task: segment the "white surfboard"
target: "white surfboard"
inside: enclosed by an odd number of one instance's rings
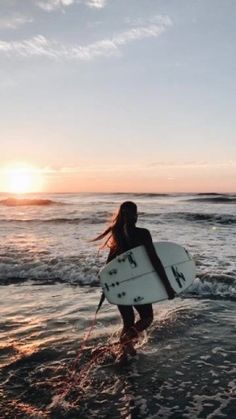
[[[108,301],[113,304],[126,305],[138,305],[157,302],[168,299],[168,295],[160,278],[154,269],[151,263],[144,246],[139,246],[124,253],[118,256],[110,262],[100,271],[99,275],[103,291]],[[164,267],[169,280],[174,291],[179,294],[191,285],[196,275],[196,268],[193,259],[185,248],[177,244],[169,242],[159,242],[154,244],[157,253]]]

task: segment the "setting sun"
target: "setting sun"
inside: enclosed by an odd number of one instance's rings
[[[28,166],[17,166],[15,167],[9,167],[4,170],[5,178],[5,188],[8,192],[12,193],[23,194],[21,193],[37,192],[41,191],[42,183],[43,179],[42,178],[42,173],[38,169]]]

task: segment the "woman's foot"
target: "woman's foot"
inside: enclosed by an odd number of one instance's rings
[[[115,361],[115,364],[121,366],[126,365],[129,359],[129,356],[133,356],[132,357],[136,356],[137,353],[132,343],[127,343],[129,344],[122,345],[122,350],[120,354],[117,357]]]
[[[124,343],[129,343],[133,339],[138,338],[138,332],[134,326],[132,327],[124,333],[122,334],[120,338],[120,342],[126,344]]]
[[[128,354],[123,350],[117,357],[115,361],[115,364],[119,366],[122,366],[127,364],[128,360]]]
[[[133,339],[137,338],[137,333],[135,329],[135,333],[133,330],[130,334],[130,331],[122,335],[120,339],[121,344],[123,348],[123,351],[132,356],[135,356],[137,352],[136,351],[134,347]]]
[[[137,352],[132,342],[130,342],[126,344],[125,347],[125,351],[130,355],[133,357],[134,356],[136,356]]]

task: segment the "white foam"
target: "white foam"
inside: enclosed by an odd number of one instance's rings
[[[226,298],[228,297],[231,298],[236,298],[236,280],[232,280],[232,283],[226,283],[220,282],[219,278],[215,278],[213,277],[211,281],[202,279],[196,278],[193,284],[188,289],[188,293],[189,293],[201,296],[210,296]]]

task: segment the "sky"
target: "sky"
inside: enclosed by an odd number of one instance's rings
[[[7,192],[184,192],[236,192],[236,85],[235,81],[236,67],[236,0],[0,0],[0,191]]]

